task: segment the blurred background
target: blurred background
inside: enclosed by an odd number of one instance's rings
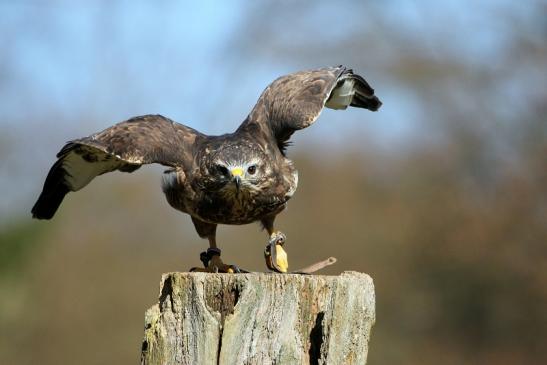
[[[146,167],[131,175],[118,172],[101,176],[82,191],[69,195],[52,221],[31,221],[29,213],[58,150],[67,140],[87,135],[138,114],[159,113],[211,135],[234,131],[253,106],[261,91],[276,77],[297,70],[342,64],[352,67],[369,81],[385,104],[379,112],[325,110],[317,123],[294,136],[289,155],[300,171],[299,190],[277,222],[287,236],[292,268],[297,268],[334,254],[340,260],[325,273],[357,270],[371,274],[376,284],[377,314],[369,356],[369,364],[547,364],[547,6],[544,1],[341,1],[331,2],[270,1],[190,2],[162,1],[5,1],[0,1],[0,337],[0,364],[126,364],[139,362],[144,310],[156,302],[162,272],[183,271],[198,264],[199,253],[208,245],[196,235],[188,216],[169,208],[160,190],[161,166]],[[267,236],[255,225],[219,228],[219,239],[225,261],[253,270],[265,270],[262,255]]]

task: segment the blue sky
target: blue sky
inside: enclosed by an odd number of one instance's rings
[[[114,6],[82,5],[77,1],[45,6],[22,2],[2,3],[2,12],[5,21],[2,32],[8,42],[15,42],[10,47],[13,62],[7,82],[11,86],[2,93],[1,109],[14,116],[1,123],[17,122],[28,112],[31,116],[37,110],[26,110],[21,105],[35,104],[47,111],[54,109],[75,117],[91,107],[100,114],[105,110],[112,111],[121,116],[125,113],[147,113],[129,100],[146,99],[145,103],[151,110],[170,114],[177,110],[180,100],[193,98],[191,86],[199,84],[205,70],[213,70],[223,42],[239,19],[237,13],[223,2],[216,3],[200,2],[201,6],[172,4],[165,2],[113,2]],[[195,112],[188,102],[190,117]]]
[[[238,36],[247,39],[254,37],[245,33],[245,23],[267,2],[213,1],[187,2],[163,1],[155,2],[133,1],[101,2],[67,1],[50,1],[19,2],[5,1],[0,3],[2,42],[0,46],[9,59],[0,90],[0,107],[6,117],[0,121],[0,126],[6,124],[35,123],[35,114],[60,113],[65,117],[56,122],[64,124],[89,114],[93,127],[100,127],[136,114],[159,112],[213,133],[221,133],[234,127],[253,104],[258,93],[275,77],[299,67],[306,68],[320,66],[312,59],[301,64],[283,63],[283,57],[269,61],[263,52],[256,57],[244,51],[245,45],[238,44]],[[490,62],[497,49],[503,45],[503,33],[496,30],[495,9],[506,6],[511,2],[424,1],[398,1],[394,2],[371,3],[369,10],[385,6],[386,21],[409,35],[409,47],[422,47],[434,57],[441,57],[452,52],[473,62]],[[318,35],[334,41],[360,22],[360,15],[352,13],[355,2],[340,2],[305,8],[308,21],[297,27],[283,21],[291,16],[268,19],[279,27],[280,41],[290,43]],[[376,132],[381,136],[403,138],[413,129],[403,124],[412,122],[412,103],[403,103],[384,112],[384,121]],[[228,110],[225,115],[236,119],[232,121],[220,121],[215,113],[219,105]],[[234,83],[230,73],[238,73],[237,90],[231,89],[226,82]],[[385,95],[399,97],[404,91],[390,87]],[[380,78],[382,70],[369,69],[360,71]],[[526,11],[524,7],[513,6],[516,13]],[[234,54],[234,49],[243,51],[241,55]],[[460,28],[461,34],[454,34]]]

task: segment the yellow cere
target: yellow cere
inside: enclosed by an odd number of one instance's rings
[[[231,170],[231,174],[234,176],[242,176],[243,174],[243,169],[240,167],[236,167]]]

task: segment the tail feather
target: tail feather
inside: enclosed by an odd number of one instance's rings
[[[63,168],[61,159],[54,164],[49,173],[44,184],[44,187],[38,199],[31,210],[33,218],[42,219],[51,219],[54,215],[63,200],[64,196],[71,190],[65,185],[65,176],[66,172]]]

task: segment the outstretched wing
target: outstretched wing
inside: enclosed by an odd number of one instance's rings
[[[239,128],[243,129],[258,124],[262,130],[270,131],[277,141],[279,147],[283,153],[287,146],[290,136],[296,131],[307,127],[314,123],[325,106],[334,109],[345,109],[349,106],[364,108],[374,111],[378,110],[382,103],[374,94],[374,90],[361,76],[354,74],[352,70],[341,66],[299,72],[280,77],[270,84],[261,95],[256,105],[248,117]]]
[[[146,115],[127,120],[90,136],[68,142],[57,155],[58,159],[50,170],[46,178],[42,192],[32,210],[33,217],[40,219],[51,219],[67,193],[71,191],[77,191],[83,188],[96,176],[116,170],[127,172],[133,172],[144,164],[157,163],[172,167],[183,166],[192,160],[192,147],[196,138],[201,135],[199,132],[159,115]]]

